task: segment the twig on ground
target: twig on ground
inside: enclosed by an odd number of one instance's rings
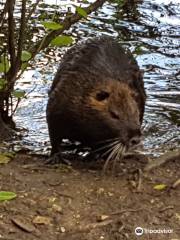
[[[172,186],[173,188],[177,188],[180,184],[180,178],[174,182]]]
[[[167,206],[159,210],[160,213],[164,212],[170,209],[174,209],[174,206]]]
[[[129,212],[136,212],[144,210],[141,208],[139,209],[124,209],[110,214],[110,216],[118,215],[123,214]]]
[[[138,171],[138,181],[137,188],[137,192],[140,192],[141,191],[142,183],[142,178],[143,174],[141,169],[136,170]]]
[[[103,221],[92,223],[88,224],[84,226],[79,226],[79,228],[75,231],[70,232],[70,234],[76,234],[86,232],[90,232],[92,230],[97,228],[106,226],[111,224],[114,223],[120,222],[120,219],[116,217],[112,218],[113,216],[123,214],[127,212],[133,212],[142,211],[142,209],[123,209],[125,210],[121,210],[117,212],[111,213],[110,215],[106,215],[110,217],[109,218],[105,218],[105,220]],[[123,222],[122,225],[120,229],[122,230],[124,227]]]
[[[144,171],[149,171],[166,163],[169,161],[173,161],[174,159],[179,158],[180,160],[180,149],[176,149],[178,150],[171,151],[166,153],[158,158],[155,158],[157,159],[151,161],[145,166]]]

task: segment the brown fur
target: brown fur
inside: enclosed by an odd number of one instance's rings
[[[120,82],[116,82],[110,81],[110,82],[104,89],[108,92],[110,93],[110,97],[104,101],[98,101],[95,96],[98,91],[98,86],[96,91],[92,92],[89,97],[87,103],[87,105],[92,107],[92,108],[102,112],[104,114],[110,114],[113,112],[115,113],[125,121],[127,121],[132,118],[136,121],[139,122],[139,110],[137,104],[134,99],[135,93],[133,90],[128,87],[128,85]],[[100,84],[99,89],[103,88]]]
[[[126,53],[118,43],[110,38],[105,37],[92,39],[82,44],[71,48],[65,55],[51,87],[47,109],[47,120],[49,129],[49,133],[52,147],[52,153],[58,152],[60,144],[63,138],[67,138],[73,141],[79,141],[88,146],[92,146],[99,142],[113,138],[118,138],[121,143],[129,147],[131,141],[135,137],[140,137],[141,133],[140,130],[144,112],[145,94],[143,82],[141,73],[135,60],[129,52]]]

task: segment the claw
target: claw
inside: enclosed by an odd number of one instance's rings
[[[68,166],[72,165],[71,162],[63,157],[62,158],[62,154],[58,152],[59,153],[56,153],[49,157],[45,162],[45,164],[49,164],[54,165],[62,163],[68,165]]]

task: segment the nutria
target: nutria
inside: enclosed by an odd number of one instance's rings
[[[113,150],[115,145],[120,144],[128,149],[140,142],[141,132],[141,126],[144,112],[145,98],[146,98],[142,76],[136,61],[129,51],[125,51],[117,41],[109,37],[101,37],[89,39],[74,46],[67,51],[63,58],[59,68],[56,74],[51,88],[49,92],[49,98],[47,106],[47,120],[51,145],[52,146],[51,155],[57,154],[60,150],[62,139],[68,139],[71,141],[79,141],[85,146],[92,148],[100,144],[109,147]]]

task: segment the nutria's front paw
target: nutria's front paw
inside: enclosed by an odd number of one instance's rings
[[[63,157],[61,153],[59,152],[60,153],[56,153],[49,157],[45,162],[46,164],[50,164],[53,165],[62,163],[67,165],[71,165],[71,162]]]

